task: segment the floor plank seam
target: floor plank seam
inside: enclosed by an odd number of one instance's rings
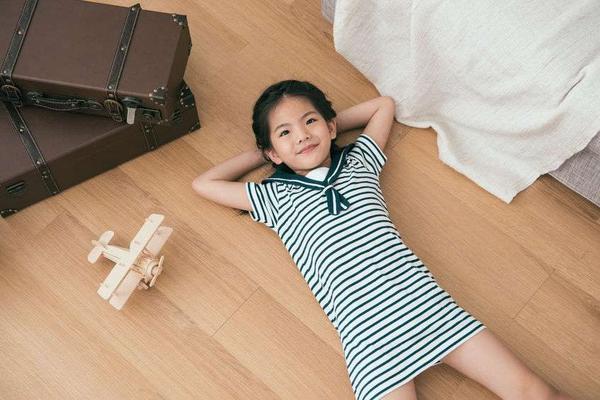
[[[240,306],[235,309],[232,313],[210,336],[213,337],[219,332],[222,328],[246,303],[261,287],[259,285],[244,301]]]
[[[511,318],[515,323],[519,323],[516,320],[525,307],[528,305],[535,296],[541,289],[547,281],[551,279],[554,272],[554,269],[541,284],[536,290],[527,300],[519,310]]]

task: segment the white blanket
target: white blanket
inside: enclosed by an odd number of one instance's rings
[[[396,120],[407,125],[422,128],[432,127],[436,132],[440,159],[507,203],[519,192],[531,184],[542,174],[555,170],[568,158],[585,147],[600,129],[600,0],[503,0],[420,0],[337,0],[334,19],[334,41],[336,49],[372,82],[382,95],[392,96],[397,101]]]

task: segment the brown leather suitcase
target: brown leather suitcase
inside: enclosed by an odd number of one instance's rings
[[[7,102],[0,102],[0,216],[6,217],[27,206],[58,193],[70,187],[160,146],[200,127],[194,97],[190,89],[184,84],[180,88],[178,107],[170,124],[159,125],[141,122],[131,125],[102,117],[78,113],[59,113],[32,106],[17,107]]]
[[[77,0],[0,0],[0,100],[9,101],[18,107],[22,104],[35,105],[57,111],[74,111],[109,116],[117,121],[167,123],[171,120],[178,101],[177,92],[181,84],[191,48],[191,41],[186,16],[142,10],[138,3],[129,8]]]

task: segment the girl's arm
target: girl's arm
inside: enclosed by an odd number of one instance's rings
[[[337,132],[342,132],[365,126],[363,132],[377,143],[381,149],[384,149],[389,137],[394,118],[395,110],[395,102],[391,97],[385,96],[381,96],[356,105],[338,113],[336,118],[337,124]]]
[[[244,152],[217,165],[208,170],[194,179],[192,183],[192,187],[199,195],[212,201],[233,208],[251,211],[252,207],[246,193],[245,183],[235,181],[247,173],[261,166],[267,162],[264,158],[261,151],[257,149]]]

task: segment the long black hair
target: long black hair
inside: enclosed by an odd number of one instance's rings
[[[269,115],[272,110],[279,104],[284,97],[303,97],[310,101],[313,106],[328,123],[337,115],[326,95],[321,90],[311,83],[306,81],[289,80],[285,80],[274,84],[265,89],[254,105],[252,128],[255,136],[257,148],[263,151],[263,156],[265,160],[270,161],[264,151],[272,148],[270,136]],[[276,163],[272,162],[273,167],[277,167]]]

